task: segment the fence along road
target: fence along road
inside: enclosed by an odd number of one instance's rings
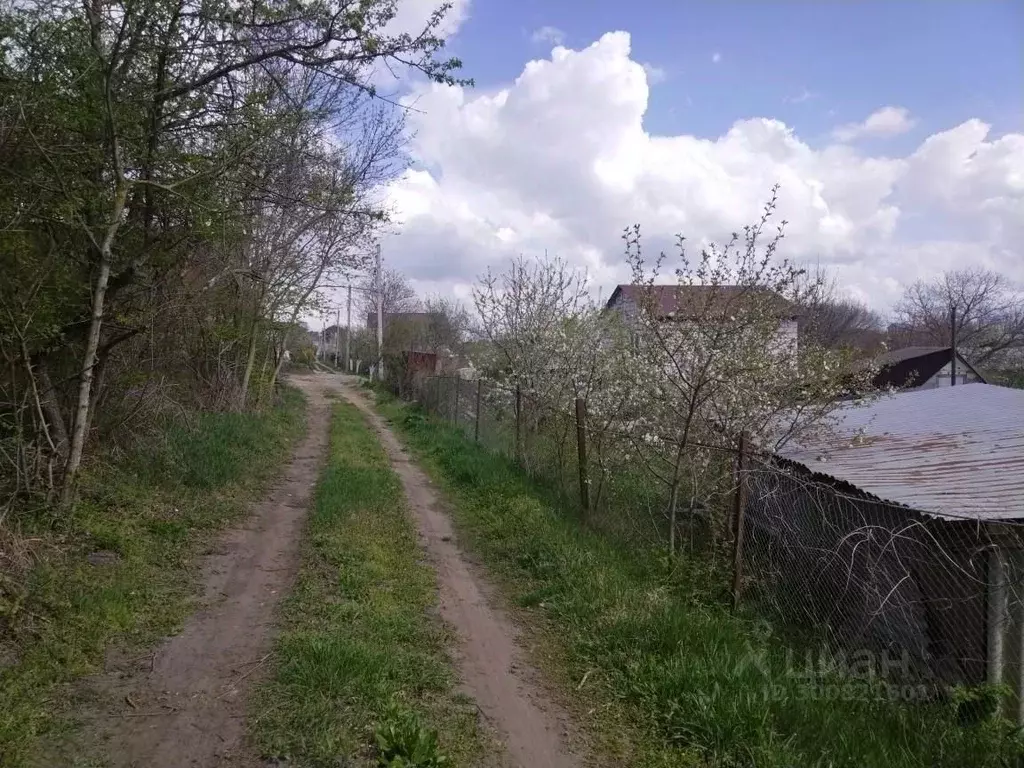
[[[817,647],[833,666],[864,670],[907,686],[908,695],[930,695],[949,685],[1011,682],[1017,693],[1013,715],[1024,724],[1024,645],[1013,639],[1024,636],[1024,529],[1017,520],[1002,520],[994,527],[969,518],[931,515],[885,500],[792,461],[737,445],[725,461],[731,464],[731,491],[719,514],[727,517],[732,600],[768,618],[800,648]],[[656,487],[653,476],[636,483],[637,462],[614,461],[614,432],[587,423],[587,402],[576,399],[557,411],[535,402],[516,387],[486,379],[466,380],[455,377],[427,377],[412,394],[426,410],[453,424],[489,450],[504,454],[527,471],[556,485],[569,502],[577,504],[589,523],[641,547],[669,542],[698,551],[711,510],[685,507],[674,526],[666,517],[666,497],[635,492],[636,487]],[[630,493],[617,493],[617,485],[627,485],[617,474],[628,477]],[[1024,407],[1015,423],[1024,437]],[[957,397],[966,398],[971,387],[960,387]]]

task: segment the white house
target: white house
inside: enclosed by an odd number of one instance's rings
[[[645,300],[649,297],[660,320],[678,322],[692,321],[711,322],[715,317],[736,313],[746,304],[756,304],[776,314],[778,318],[777,349],[796,354],[798,342],[798,310],[792,303],[775,293],[763,288],[731,285],[654,285],[650,286],[623,284],[616,286],[606,305],[606,309],[619,311],[627,323],[635,320]]]

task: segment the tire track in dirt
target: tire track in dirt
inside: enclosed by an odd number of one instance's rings
[[[576,768],[584,763],[570,751],[567,737],[572,731],[568,714],[532,682],[538,673],[521,660],[516,642],[517,632],[513,623],[487,600],[488,587],[466,560],[455,542],[452,525],[426,475],[409,457],[395,435],[362,395],[348,382],[343,390],[345,397],[368,416],[401,482],[420,535],[421,543],[437,573],[442,618],[457,631],[459,640],[455,655],[465,692],[473,698],[488,722],[502,738],[506,753],[504,764],[518,768]]]
[[[120,768],[209,768],[216,766],[247,766],[257,764],[244,751],[247,690],[264,669],[271,649],[275,608],[295,577],[304,523],[327,447],[330,409],[325,391],[339,387],[335,376],[292,376],[291,381],[307,395],[307,433],[297,446],[285,471],[269,495],[254,507],[244,526],[226,532],[201,567],[205,593],[199,610],[188,619],[180,634],[166,639],[144,663],[124,666],[93,681],[108,709],[89,727],[103,744],[101,751],[108,765]]]

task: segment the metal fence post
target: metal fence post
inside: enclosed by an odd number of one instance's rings
[[[1004,642],[1008,601],[1005,573],[1006,569],[1002,552],[998,547],[989,551],[987,575],[987,635],[986,672],[987,684],[998,685],[1003,681],[1005,641]]]
[[[742,432],[739,438],[738,453],[736,465],[736,487],[733,525],[734,531],[733,574],[732,596],[734,610],[739,604],[742,591],[744,528],[744,518],[746,502],[746,487],[745,478],[747,459],[747,446],[748,438],[746,432]]]
[[[455,376],[454,382],[455,386],[454,405],[454,422],[457,427],[459,423],[459,405],[461,385],[461,379]]]
[[[476,403],[474,433],[474,441],[478,443],[479,439],[481,412],[481,397],[482,379],[477,379]]]
[[[516,463],[522,465],[521,428],[521,390],[518,383],[515,390],[515,436],[514,455]]]
[[[580,397],[575,399],[575,413],[577,434],[578,463],[580,495],[582,509],[585,514],[589,514],[590,508],[586,437],[586,401]]]

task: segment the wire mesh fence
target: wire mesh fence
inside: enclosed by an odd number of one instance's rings
[[[674,549],[699,553],[732,567],[732,597],[766,621],[795,648],[814,649],[816,664],[828,663],[843,671],[921,684],[912,690],[928,696],[957,685],[1004,684],[1013,689],[1012,708],[1024,723],[1024,536],[1018,525],[932,516],[859,494],[777,457],[752,451],[741,443],[712,452],[711,476],[719,491],[713,501],[689,499],[685,486],[676,513],[664,484],[624,446],[624,436],[587,415],[586,401],[554,408],[501,381],[438,376],[422,379],[413,395],[425,409],[452,424],[486,449],[506,456],[534,476],[543,479],[579,510],[589,524],[639,546],[674,544]]]
[[[484,378],[464,379],[457,377],[433,376],[422,378],[414,388],[413,398],[426,410],[458,428],[468,437],[487,449],[510,459],[531,475],[545,481],[559,493],[566,502],[580,509],[590,524],[641,544],[656,544],[667,541],[669,522],[665,512],[668,495],[616,452],[618,436],[607,430],[599,432],[586,426],[586,412],[577,413],[574,407],[555,408],[509,384]],[[581,474],[581,450],[585,457]],[[685,520],[678,523],[685,529]]]
[[[1001,544],[988,528],[974,521],[933,518],[911,510],[852,495],[771,462],[754,461],[747,478],[748,496],[745,512],[747,535],[743,556],[748,598],[785,626],[804,633],[814,632],[831,647],[861,652],[899,666],[901,673],[918,679],[947,684],[986,682],[990,618],[993,622],[993,636],[1002,639],[1020,633],[1020,617],[1010,616],[1009,603],[1018,602],[1020,572],[1007,581],[1007,606],[989,612],[991,558],[1006,558],[1000,551],[1008,545],[1020,548],[1016,528],[1007,526]]]

